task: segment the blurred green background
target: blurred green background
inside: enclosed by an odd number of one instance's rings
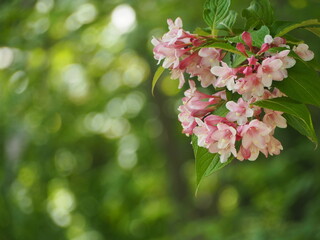
[[[290,128],[276,132],[285,149],[280,156],[266,159],[261,157],[255,162],[235,162],[205,180],[201,186],[197,197],[194,196],[195,182],[193,155],[189,139],[181,134],[181,128],[177,120],[177,107],[183,94],[177,90],[177,81],[166,78],[159,83],[153,97],[150,92],[152,75],[157,67],[152,52],[150,41],[153,35],[159,37],[167,31],[166,18],[182,17],[185,29],[192,31],[198,26],[205,26],[202,20],[202,6],[204,1],[178,0],[16,0],[0,0],[0,139],[1,150],[0,169],[1,192],[0,203],[0,240],[134,240],[138,239],[157,240],[179,240],[244,239],[248,240],[279,239],[320,239],[320,149],[314,150],[313,144]],[[296,21],[319,17],[320,2],[316,0],[272,0],[278,19]],[[294,35],[304,38],[319,59],[320,47],[318,39],[309,32],[296,31]],[[320,137],[320,111],[311,107],[317,133]],[[232,10],[239,10],[248,6],[248,0],[233,0]]]

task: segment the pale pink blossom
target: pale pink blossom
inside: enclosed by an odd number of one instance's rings
[[[281,142],[272,136],[270,136],[270,141],[268,143],[267,149],[269,154],[272,156],[275,155],[279,155],[281,150],[283,150],[283,145],[282,147]]]
[[[254,145],[261,149],[265,148],[266,144],[269,140],[269,135],[272,129],[269,127],[264,123],[256,119],[254,119],[247,124],[242,127],[240,135],[242,138],[242,145],[246,148],[253,144]]]
[[[280,81],[287,77],[282,74],[281,69],[283,62],[279,59],[268,58],[264,60],[263,59],[262,63],[259,67],[257,73],[259,78],[261,78],[263,83],[265,87],[270,87],[272,83],[272,80],[276,80]]]
[[[192,116],[190,111],[189,110],[185,105],[180,105],[178,109],[180,113],[178,114],[178,118],[181,123],[183,129],[182,132],[186,134],[188,136],[193,134],[193,130],[197,125],[196,118]]]
[[[224,163],[225,162],[226,162],[231,155],[232,154],[236,157],[237,153],[235,147],[236,136],[237,132],[236,129],[226,124],[222,123],[218,123],[217,126],[217,130],[212,133],[211,138],[213,141],[211,145],[209,147],[209,152],[214,153],[219,153],[220,155],[220,162]]]
[[[215,66],[211,68],[211,72],[215,75],[219,77],[218,78],[215,84],[216,87],[227,87],[227,89],[231,91],[234,90],[235,82],[233,81],[237,78],[236,74],[235,69],[229,67],[226,63],[221,61],[222,66]]]
[[[239,98],[237,102],[231,101],[227,102],[226,105],[227,108],[230,112],[227,114],[226,118],[230,121],[234,122],[235,120],[240,125],[244,125],[248,121],[247,117],[252,117],[254,112],[253,111],[249,106],[249,103],[245,101],[241,98]]]
[[[299,44],[298,46],[294,46],[293,49],[294,52],[301,58],[305,61],[309,61],[313,59],[314,58],[314,54],[310,49],[309,51],[309,46],[306,44]]]
[[[258,77],[257,74],[254,73],[244,77],[237,80],[235,86],[235,90],[241,95],[244,100],[248,100],[252,97],[258,97],[263,95],[264,91],[264,86],[261,80],[262,79]]]
[[[202,65],[206,67],[210,67],[210,68],[214,66],[219,66],[220,53],[221,51],[217,49],[213,48],[201,48],[198,54],[202,59],[201,60],[201,65]]]
[[[178,88],[181,89],[183,86],[185,82],[184,71],[185,70],[181,70],[178,68],[174,68],[176,69],[172,69],[171,74],[171,79],[179,79],[179,84]]]
[[[210,115],[203,120],[205,121],[197,120],[199,126],[194,129],[194,133],[198,138],[198,145],[206,148],[212,153],[220,153],[220,162],[226,162],[232,153],[235,157],[237,153],[235,147],[236,136],[237,132],[235,128],[226,123],[227,121],[226,119],[215,115]]]
[[[273,37],[270,35],[266,35],[264,38],[264,43],[271,44],[273,43]]]
[[[180,61],[180,57],[181,57],[189,50],[176,48],[173,46],[171,46],[167,43],[157,40],[159,39],[153,38],[151,43],[155,46],[153,50],[155,59],[158,60],[158,65],[164,58],[164,61],[162,65],[164,68],[168,68],[172,67],[173,68],[177,68],[179,65]]]
[[[198,126],[194,128],[193,133],[197,136],[198,144],[201,147],[209,148],[210,144],[213,142],[211,138],[212,133],[218,129],[216,125],[221,122],[222,122],[224,118],[219,116],[213,115],[209,115],[203,121],[199,119],[196,119]]]
[[[168,19],[167,21],[169,28],[169,32],[163,35],[162,40],[165,42],[169,43],[170,45],[175,43],[178,39],[182,37],[183,33],[182,25],[182,21],[181,18],[177,18],[174,23],[172,19]]]
[[[283,97],[287,96],[278,89],[279,88],[274,88],[272,92],[271,93],[271,98],[275,98]]]
[[[275,87],[271,93],[268,89],[264,89],[264,92],[262,96],[258,98],[255,99],[255,101],[263,100],[268,99],[277,98],[287,96],[278,89],[276,88]]]
[[[183,26],[181,18],[178,17],[173,23],[173,20],[172,19],[168,19],[167,21],[169,29],[169,32],[165,33],[162,38],[161,40],[164,42],[169,44],[170,45],[177,44],[177,42],[183,43],[186,44],[191,44],[191,41],[195,35],[191,34],[188,32],[183,30],[182,27]]]
[[[296,61],[294,58],[288,56],[288,55],[290,52],[290,50],[284,50],[274,55],[272,58],[276,59],[280,59],[283,63],[282,67],[281,68],[282,71],[284,76],[287,76],[287,71],[285,69],[293,67],[295,65]]]
[[[278,37],[274,38],[270,35],[266,35],[264,39],[264,43],[266,43],[270,45],[272,47],[283,47],[290,48],[290,46],[286,45],[286,40],[284,38]]]
[[[178,109],[179,113],[178,118],[182,125],[183,129],[183,133],[189,135],[193,133],[193,129],[197,126],[196,119],[202,117],[211,112],[216,108],[215,104],[219,103],[221,99],[220,97],[206,94],[200,92],[196,90],[195,84],[193,81],[189,81],[190,89],[185,91],[185,96],[182,100],[184,105],[179,106]]]
[[[200,92],[196,90],[194,81],[189,81],[190,87],[191,88],[186,91],[185,92],[185,97],[182,99],[183,103],[190,112],[193,117],[201,117],[212,111],[217,107],[214,105],[220,102],[221,98],[216,96],[210,95]]]
[[[163,60],[162,66],[165,68],[175,69],[179,66],[181,58],[183,58],[189,54],[191,48],[192,42],[197,36],[183,30],[182,27],[182,22],[180,18],[177,18],[174,22],[170,19],[168,19],[169,31],[165,34],[159,39],[153,38],[151,42],[154,46],[153,53],[154,51],[154,59],[158,60],[158,64]],[[180,84],[180,88],[183,82],[183,78],[179,74]]]
[[[257,159],[261,150],[262,149],[260,149],[254,145],[252,145],[247,148],[247,149],[242,146],[240,146],[240,148],[237,154],[237,159],[241,161],[246,160],[248,160],[253,161]],[[267,154],[267,150],[263,150],[264,153]]]
[[[206,88],[207,87],[214,84],[216,82],[216,78],[210,71],[211,66],[215,64],[219,64],[219,61],[217,59],[218,56],[216,51],[212,49],[207,49],[201,52],[196,52],[182,60],[179,66],[180,69],[186,69],[186,72],[190,74],[191,78],[197,76],[199,81],[200,81],[202,87]],[[210,52],[213,53],[212,59],[210,56]],[[203,57],[200,56],[205,56]]]
[[[168,19],[167,21],[169,28],[170,31],[174,30],[178,30],[182,28],[183,26],[182,19],[179,17],[177,17],[173,23],[173,20],[172,19]]]
[[[265,114],[263,118],[263,122],[269,126],[273,128],[277,127],[281,128],[285,128],[287,127],[287,123],[285,118],[282,116],[283,112],[270,110],[271,109],[265,109],[264,108]]]
[[[198,74],[198,78],[200,82],[202,87],[206,88],[211,85],[214,85],[216,81],[216,77],[210,72],[210,69],[204,69],[199,73]]]
[[[247,124],[239,127],[237,129],[239,134],[242,138],[242,148],[240,152],[240,154],[238,154],[240,160],[247,159],[252,160],[256,160],[259,154],[259,151],[265,154],[266,156],[267,152],[268,143],[270,140],[270,134],[272,130],[273,129],[269,127],[264,123],[256,119],[254,119]]]

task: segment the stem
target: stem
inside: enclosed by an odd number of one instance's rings
[[[218,30],[213,27],[212,28],[212,32],[211,33],[213,38],[215,38],[218,32]]]

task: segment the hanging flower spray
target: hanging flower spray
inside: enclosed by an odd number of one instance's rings
[[[319,36],[320,22],[316,19],[309,20],[298,23],[294,22],[274,21],[273,11],[268,0],[254,0],[248,8],[242,11],[242,16],[246,19],[246,23],[242,30],[234,28],[237,18],[237,13],[229,9],[231,0],[207,0],[205,3],[203,17],[209,28],[197,29],[194,34],[184,30],[181,18],[167,20],[169,31],[160,38],[152,38],[154,56],[160,65],[153,80],[153,88],[163,71],[168,68],[172,79],[179,79],[179,89],[187,84],[190,88],[185,91],[179,111],[178,118],[186,135],[191,136],[196,160],[197,185],[206,176],[230,163],[233,159],[244,160],[256,160],[260,154],[267,156],[278,155],[283,148],[281,142],[273,136],[277,128],[286,128],[288,124],[307,137],[317,145],[317,139],[313,126],[310,114],[306,104],[320,106],[320,79],[318,73],[320,66],[314,59],[314,54],[305,43],[290,36],[289,32],[298,28],[302,28]],[[202,91],[207,87],[206,94]]]

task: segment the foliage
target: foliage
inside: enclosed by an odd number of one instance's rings
[[[206,95],[197,90],[196,84],[192,81],[182,100],[183,104],[179,108],[179,118],[186,136],[193,135],[192,145],[194,150],[197,180],[197,189],[202,178],[230,163],[229,158],[256,160],[260,152],[266,156],[271,155],[278,155],[283,148],[280,142],[272,136],[276,127],[286,128],[286,120],[290,125],[317,145],[318,141],[309,111],[305,104],[311,104],[320,107],[320,81],[317,64],[307,63],[315,57],[307,44],[294,45],[298,40],[292,40],[288,33],[299,28],[304,28],[318,35],[314,28],[320,24],[317,18],[300,22],[275,21],[272,7],[269,0],[253,0],[248,8],[242,11],[242,15],[247,21],[242,28],[233,29],[237,18],[237,13],[230,9],[231,1],[206,0],[204,5],[203,18],[211,30],[197,28],[194,36],[182,29],[182,21],[179,17],[175,21],[169,20],[169,32],[155,42],[154,55],[157,60],[165,59],[162,66],[172,71],[171,78],[179,78],[181,88],[185,81],[185,73],[199,80],[203,88],[214,87],[214,94],[227,95],[225,101],[215,100],[215,95]],[[219,118],[215,111],[217,107],[223,107],[227,112],[226,118]],[[158,79],[159,75],[158,70],[154,79]],[[268,136],[267,131],[268,127],[272,128]],[[270,35],[271,31],[275,39]],[[220,156],[220,164],[217,157]],[[289,41],[285,40],[288,35]],[[154,80],[152,86],[154,88]]]
[[[137,1],[21,0],[3,0],[0,4],[1,47],[8,47],[14,52],[14,59],[10,66],[4,67],[1,59],[0,79],[1,83],[0,132],[1,157],[0,164],[1,193],[0,202],[0,240],[98,240],[103,239],[130,240],[153,239],[157,240],[226,239],[319,239],[320,203],[319,151],[292,130],[279,132],[279,138],[285,140],[285,150],[281,156],[266,160],[262,159],[254,163],[232,164],[203,181],[196,199],[193,193],[195,182],[188,179],[194,174],[193,153],[187,146],[188,140],[180,135],[181,129],[172,118],[175,113],[178,99],[176,95],[176,82],[164,76],[155,88],[153,98],[150,92],[152,76],[155,71],[150,42],[151,36],[163,33],[166,29],[164,18],[180,16],[185,19],[186,26],[191,29],[201,25],[201,4],[192,0],[181,1],[141,0]],[[288,4],[273,1],[277,14],[281,14],[281,19],[298,21],[319,15],[317,5],[308,1],[308,5],[298,9]],[[128,4],[136,13],[135,25],[127,30],[117,28],[112,21],[115,9],[124,3]],[[317,42],[302,29],[305,39],[315,52],[320,50]],[[233,0],[232,8],[238,10],[247,2]],[[319,111],[311,106],[310,110],[315,119],[320,119]],[[320,133],[319,121],[315,121],[315,132]],[[291,33],[298,38],[301,33],[297,30]]]

